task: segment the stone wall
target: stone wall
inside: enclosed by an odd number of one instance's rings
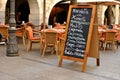
[[[43,23],[43,0],[28,0],[30,7],[30,14],[29,18],[30,22],[31,22],[36,25],[38,25],[42,23]],[[46,4],[45,19],[45,23],[48,24],[49,16],[52,9],[54,5],[63,0],[46,0]],[[5,21],[5,8],[7,0],[0,0],[0,22],[4,23]],[[99,6],[98,9],[98,20],[99,24],[104,24],[104,12],[105,8],[101,6]],[[120,11],[116,9],[115,11],[119,11],[117,12],[115,13],[118,13]],[[117,19],[118,18],[114,19],[117,20]],[[119,22],[120,20],[120,19],[118,20]]]
[[[46,12],[45,19],[45,23],[48,24],[48,21],[50,13],[54,5],[63,0],[46,0],[46,9],[45,14]],[[40,23],[43,23],[43,0],[39,0],[38,3],[39,1],[40,9]]]
[[[5,12],[6,0],[0,0],[0,22],[4,24],[5,22]]]
[[[40,21],[39,20],[39,15],[40,17],[39,13],[40,11],[39,10],[39,6],[37,0],[31,0],[27,1],[29,2],[30,9],[29,22],[33,23],[34,25],[38,25]]]

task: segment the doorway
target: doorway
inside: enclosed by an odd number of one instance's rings
[[[64,24],[62,23],[66,22],[67,18],[68,10],[70,3],[66,3],[65,1],[61,1],[57,3],[52,9],[50,13],[49,19],[49,23],[47,24],[55,26],[53,25],[56,23]]]
[[[15,0],[15,16],[16,24],[20,25],[22,22],[22,21],[29,22],[29,18],[30,10],[29,4],[27,0]],[[10,16],[9,13],[10,15],[10,0],[8,0],[6,4],[5,17],[5,24],[9,24],[9,20]]]

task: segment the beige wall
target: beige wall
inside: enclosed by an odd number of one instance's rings
[[[42,23],[43,23],[43,0],[28,0],[28,1],[30,5],[30,10],[31,12],[29,18],[30,16],[30,22],[31,22],[36,25],[38,25]],[[60,1],[62,0],[46,0],[46,9],[45,13],[46,11],[45,19],[45,23],[48,24],[48,21],[51,10],[55,4],[59,2]]]
[[[55,4],[56,4],[61,1],[63,0],[46,0],[46,12],[45,10],[46,14],[45,19],[45,23],[48,24],[48,21],[51,10]],[[40,13],[39,11],[40,19],[40,23],[43,23],[43,0],[38,0],[39,4],[39,5]]]
[[[31,11],[29,18],[30,16],[30,22],[31,22],[36,25],[38,25],[42,23],[43,23],[43,0],[28,0],[30,7],[30,13]],[[46,12],[45,21],[47,25],[48,23],[48,21],[51,10],[55,4],[56,4],[61,1],[63,0],[46,0]],[[6,1],[8,0],[0,0],[0,22],[4,23],[5,21],[5,11]],[[104,16],[105,6],[99,6],[98,9],[99,7],[98,11],[99,9],[98,14],[98,20],[99,24],[104,24]],[[120,22],[117,21],[120,21],[118,15],[119,17],[119,13],[118,6],[116,10],[115,8],[115,15],[118,14],[115,18],[116,22],[115,20],[115,23],[120,23]]]
[[[40,12],[39,8],[39,4],[38,4],[37,0],[28,0],[30,8],[29,23],[30,22],[34,24],[34,25],[38,25],[40,21],[39,20],[40,16],[39,18],[40,15],[39,12]]]
[[[120,19],[119,14],[119,10],[120,12],[119,7],[119,5],[116,5],[115,8],[115,24],[118,24]]]
[[[30,22],[31,22],[36,25],[38,25],[42,23],[43,21],[43,0],[28,0],[30,7],[30,16],[29,14]],[[45,20],[46,24],[48,24],[48,20],[50,13],[51,10],[54,5],[60,1],[62,0],[46,0],[46,15]],[[0,0],[0,22],[5,23],[5,8],[7,0]]]
[[[0,0],[0,22],[5,23],[5,11],[6,1],[8,0]]]

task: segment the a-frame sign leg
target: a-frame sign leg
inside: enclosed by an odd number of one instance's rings
[[[62,65],[62,63],[63,59],[61,55],[60,58],[58,66],[61,67]]]
[[[96,65],[99,66],[100,64],[100,60],[99,47],[99,42],[98,29],[98,18],[97,13],[97,9],[96,7],[96,11],[95,14],[96,12],[95,17],[93,28],[92,36],[91,40],[90,49],[88,56],[91,57],[96,58]],[[96,6],[97,8],[97,5]]]
[[[86,68],[87,58],[89,57],[97,58],[96,59],[96,65],[99,66],[100,65],[100,61],[99,50],[99,43],[98,30],[98,23],[97,10],[97,6],[94,7],[96,7],[94,11],[94,16],[95,16],[93,20],[93,27],[91,35],[92,34],[91,36],[90,45],[88,53],[88,56],[86,57],[85,58],[83,62],[82,68],[82,72],[84,72]]]
[[[98,57],[96,60],[97,64],[96,62],[97,66],[100,66],[100,59]]]
[[[83,62],[82,68],[82,72],[85,72],[86,68],[87,61],[87,57],[86,56]]]

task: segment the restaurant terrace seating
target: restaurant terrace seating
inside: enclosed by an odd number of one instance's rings
[[[43,30],[44,28],[44,24],[42,22],[39,26],[39,30]],[[45,29],[49,28],[48,27],[48,25],[45,25]]]
[[[0,31],[2,35],[2,39],[5,39],[6,43],[8,42],[9,33],[8,32],[8,27],[4,26],[0,26]]]
[[[19,37],[21,37],[23,42],[23,45],[27,44],[26,43],[26,36],[25,31],[25,27],[21,27],[23,28],[17,28],[16,32],[16,36]]]
[[[27,49],[27,53],[30,49],[31,51],[32,45],[32,43],[40,42],[40,36],[36,36],[38,37],[34,36],[34,34],[41,34],[37,32],[34,32],[32,28],[29,26],[27,26],[26,31],[27,36],[28,40]]]
[[[116,34],[115,40],[117,47],[117,49],[120,42],[120,32]]]
[[[115,50],[115,40],[116,32],[112,30],[106,30],[104,33],[104,37],[101,37],[100,40],[100,44],[101,42],[104,49],[104,52],[107,47],[108,42],[112,47],[113,50]]]
[[[58,53],[61,54],[61,51],[63,47],[63,43],[65,42],[65,34],[66,33],[62,34],[63,35],[59,37],[58,48],[59,46],[58,50]]]
[[[109,29],[109,26],[105,25],[99,25],[98,28],[98,34],[100,39],[105,37],[105,34],[106,30],[116,31],[114,32],[116,32],[115,37],[115,43],[117,47],[117,49],[120,41],[120,25],[118,24],[113,24],[113,26],[112,24],[113,28]],[[101,50],[101,45],[100,48]],[[100,43],[101,43],[101,42],[100,41]]]
[[[42,53],[42,57],[44,57],[44,55],[48,47],[51,47],[52,48],[51,53],[52,54],[53,54],[55,50],[57,55],[58,53],[58,33],[54,31],[47,31],[43,33],[42,36],[42,43],[40,44],[41,46],[41,50],[40,50]]]

